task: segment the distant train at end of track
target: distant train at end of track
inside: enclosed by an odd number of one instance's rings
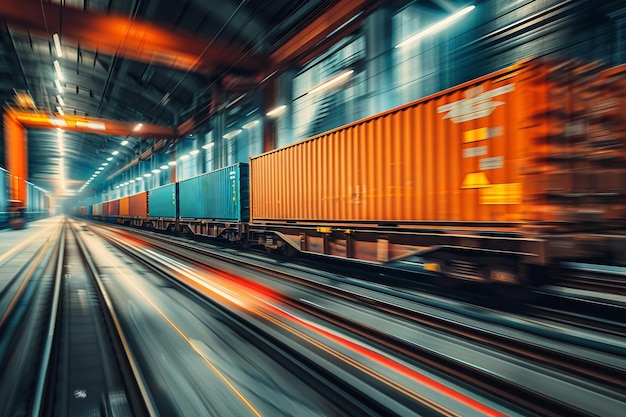
[[[626,99],[626,66],[600,70],[594,65],[529,60],[403,106],[250,159],[249,164],[241,163],[134,195],[74,209],[75,214],[111,222],[164,231],[180,232],[261,246],[290,255],[301,252],[380,263],[394,262],[414,255],[424,259],[424,268],[443,276],[475,281],[527,284],[544,279],[552,266],[563,260],[618,260],[626,251]]]

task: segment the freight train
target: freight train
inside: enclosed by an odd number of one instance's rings
[[[81,215],[156,230],[176,231],[256,245],[288,254],[302,252],[385,264],[413,256],[423,258],[424,268],[444,277],[475,281],[526,284],[545,279],[551,268],[562,260],[616,259],[624,255],[626,236],[626,66],[600,70],[597,65],[529,60],[383,113],[251,158],[249,164],[241,163],[125,198],[77,208]]]
[[[4,169],[0,167],[0,229],[9,226],[18,229],[24,227],[25,222],[37,220],[43,218],[48,217],[50,213],[51,201],[50,195],[42,189],[29,182],[23,180],[16,177]],[[17,188],[21,187],[25,190],[26,203],[25,204],[20,200],[16,200],[15,196],[24,194],[18,192]]]

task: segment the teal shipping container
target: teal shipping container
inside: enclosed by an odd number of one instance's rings
[[[179,185],[180,218],[205,219],[228,221],[249,221],[249,168],[247,163],[239,163],[214,171],[181,181]]]
[[[152,218],[174,218],[177,216],[176,207],[177,202],[176,199],[176,183],[172,183],[150,190],[148,193],[148,215]]]

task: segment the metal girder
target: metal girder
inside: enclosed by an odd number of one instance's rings
[[[328,36],[339,29],[348,21],[359,14],[374,7],[378,2],[373,2],[370,0],[350,0],[338,2],[308,25],[296,35],[271,54],[270,58],[273,68],[281,65],[285,66],[292,62],[296,61],[301,55],[308,54],[320,43]]]
[[[62,7],[58,5],[37,0],[21,0],[17,2],[0,2],[0,18],[13,28],[19,28],[39,33],[49,39],[55,32],[60,34],[62,42],[70,40],[76,43],[80,42],[81,48],[87,48],[137,61],[177,68],[186,71],[210,73],[218,69],[232,67],[233,71],[252,73],[259,71],[263,65],[263,59],[253,54],[248,54],[245,60],[240,59],[244,51],[215,40],[203,39],[186,33],[173,31],[141,19],[130,20],[128,16],[85,11],[70,7]]]
[[[173,138],[177,137],[177,130],[173,128],[169,128],[150,124],[143,124],[140,130],[135,130],[137,124],[134,122],[125,122],[113,120],[73,116],[64,116],[52,117],[46,113],[26,112],[22,112],[10,109],[5,109],[5,113],[10,113],[14,119],[26,127],[39,128],[62,128],[63,130],[76,131],[91,133],[99,133],[107,135],[113,135],[148,138]]]

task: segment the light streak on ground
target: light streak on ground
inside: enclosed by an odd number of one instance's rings
[[[264,318],[346,362],[352,366],[401,392],[419,402],[448,415],[458,415],[433,401],[347,356],[325,345],[267,314],[268,312],[301,326],[406,377],[483,415],[495,417],[505,417],[505,415],[467,396],[372,349],[350,340],[315,323],[298,317],[274,304],[281,301],[281,297],[268,287],[250,280],[215,269],[206,265],[202,265],[203,269],[211,274],[199,274],[192,268],[174,259],[151,250],[144,250],[148,255],[174,271],[180,277],[190,280],[196,285],[209,291],[219,299],[227,301]],[[195,346],[194,350],[201,354]]]
[[[230,381],[213,363],[202,351],[200,347],[195,344],[158,306],[154,303],[150,297],[146,294],[116,265],[108,254],[98,250],[98,251],[103,257],[107,258],[121,276],[125,277],[127,283],[131,285],[136,289],[137,293],[141,295],[176,332],[204,361],[211,369],[229,388],[245,405],[256,417],[263,417],[244,396]],[[172,261],[169,257],[168,260]]]

